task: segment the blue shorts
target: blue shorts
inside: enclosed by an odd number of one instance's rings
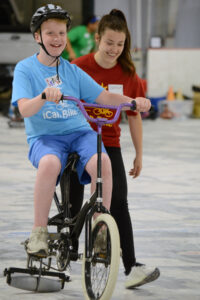
[[[29,153],[29,159],[34,167],[38,168],[39,162],[42,157],[49,154],[53,154],[57,156],[61,163],[61,172],[58,178],[57,185],[66,165],[68,156],[70,153],[75,152],[80,156],[76,167],[79,178],[81,184],[87,184],[91,182],[91,179],[89,175],[85,170],[85,167],[87,163],[92,156],[97,153],[97,133],[91,129],[86,131],[78,131],[74,133],[66,135],[61,136],[57,136],[51,135],[42,136],[37,140],[35,142],[31,147]],[[102,142],[102,152],[106,152]]]

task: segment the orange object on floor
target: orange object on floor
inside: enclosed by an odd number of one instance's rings
[[[175,95],[173,89],[172,85],[171,87],[170,85],[167,95],[167,100],[171,100],[169,101],[175,100]]]

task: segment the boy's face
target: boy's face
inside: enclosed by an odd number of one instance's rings
[[[53,56],[59,56],[63,51],[66,46],[67,38],[67,36],[66,23],[59,20],[54,19],[50,19],[42,23],[41,27],[42,39],[48,53]],[[39,33],[35,32],[35,38],[36,42],[41,42],[41,38]]]

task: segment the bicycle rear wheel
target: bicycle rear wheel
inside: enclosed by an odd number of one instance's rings
[[[116,224],[112,216],[108,214],[102,214],[97,217],[93,224],[92,233],[92,257],[86,260],[85,253],[83,257],[82,276],[82,280],[85,299],[90,300],[90,299],[109,300],[111,297],[117,280],[119,267],[120,253],[120,242],[118,229]],[[97,236],[103,232],[101,231],[106,231],[106,236],[105,241],[103,246],[102,244],[102,250],[103,251],[99,250],[99,245],[97,241],[98,240]]]

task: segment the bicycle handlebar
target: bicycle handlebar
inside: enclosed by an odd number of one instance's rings
[[[62,101],[65,100],[72,101],[76,102],[80,109],[83,114],[87,120],[93,123],[104,125],[102,124],[112,124],[116,122],[119,117],[121,111],[123,107],[130,107],[131,110],[136,110],[136,101],[134,100],[133,99],[131,103],[122,103],[118,106],[112,105],[104,105],[92,103],[87,103],[83,102],[79,99],[71,96],[64,96],[63,94],[60,100]],[[90,117],[87,112],[85,108],[85,107],[100,108],[105,108],[112,109],[116,110],[116,112],[113,118],[113,119],[108,120],[107,118],[98,118],[100,117],[94,118]],[[42,99],[46,100],[46,94],[44,93],[42,93]]]

